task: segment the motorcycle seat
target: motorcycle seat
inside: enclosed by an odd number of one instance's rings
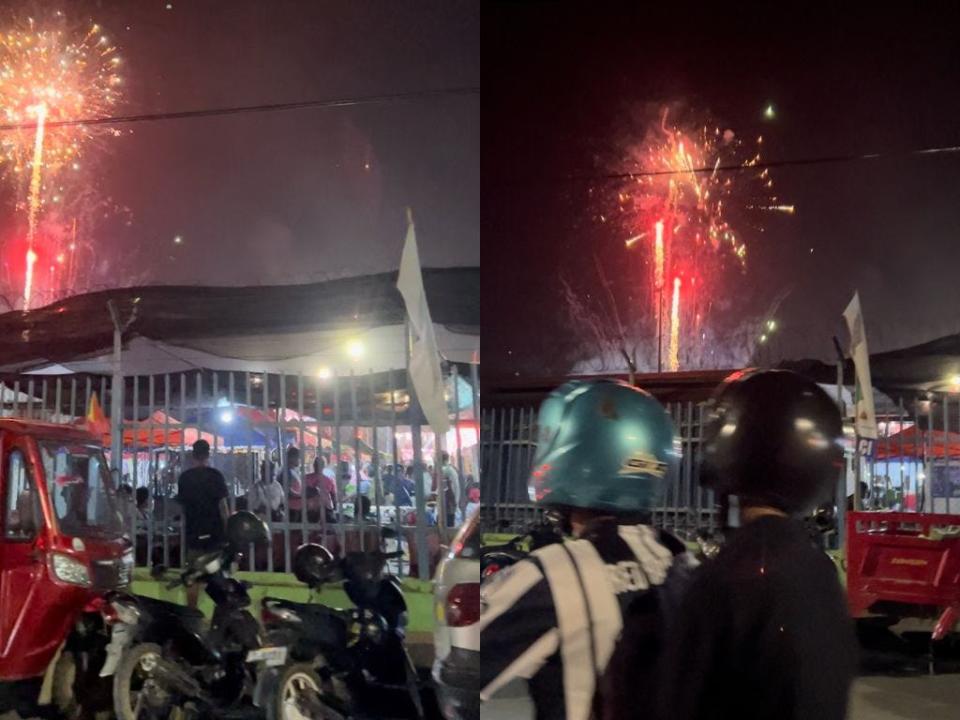
[[[200,610],[192,608],[172,602],[141,596],[136,596],[137,603],[149,614],[153,616],[165,615],[178,617],[187,620],[204,620],[204,615]]]
[[[352,611],[351,609],[345,609],[327,606],[316,602],[300,602],[268,596],[263,598],[263,603],[291,610],[298,613],[315,614],[349,615]]]

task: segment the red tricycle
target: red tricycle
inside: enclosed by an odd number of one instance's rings
[[[846,519],[847,538],[846,553],[848,604],[853,617],[877,614],[898,617],[927,618],[932,621],[932,640],[941,640],[952,630],[960,616],[960,515],[910,512],[848,512]]]
[[[131,544],[123,538],[123,517],[100,444],[95,437],[75,427],[0,418],[0,713],[13,709],[35,712],[35,704],[52,701],[76,715],[76,688],[90,687],[100,671],[96,664],[106,646],[104,617],[109,616],[109,603],[103,602],[106,593],[129,584],[133,563]]]

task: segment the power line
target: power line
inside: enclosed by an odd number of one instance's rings
[[[380,104],[400,103],[454,96],[480,95],[480,87],[455,87],[441,89],[379,95],[255,105],[145,114],[45,122],[46,128],[124,124],[142,122],[209,117],[268,112],[278,112],[308,109],[329,109]],[[37,128],[37,122],[0,124],[0,131],[27,130]]]
[[[568,175],[558,179],[569,182],[585,182],[607,180],[628,180],[643,177],[647,177],[742,171],[745,170],[799,166],[834,164],[926,156],[941,154],[960,154],[960,146],[943,146],[941,147],[922,148],[898,152],[836,155],[819,157],[761,161],[748,165],[743,164],[707,166],[678,170],[660,170],[572,175]]]

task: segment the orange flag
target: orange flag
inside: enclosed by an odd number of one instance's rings
[[[96,393],[94,391],[91,395],[87,413],[85,420],[85,426],[90,432],[100,435],[109,435],[110,431],[110,424],[109,420],[105,415],[100,404]]]

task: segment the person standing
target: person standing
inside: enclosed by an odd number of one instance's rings
[[[618,641],[626,618],[647,617],[651,632],[631,638],[645,653],[634,657],[633,671],[652,671],[660,648],[658,635],[660,607],[669,604],[672,588],[681,587],[693,561],[681,540],[649,526],[651,511],[661,503],[663,487],[679,465],[672,422],[662,406],[649,394],[623,383],[612,381],[576,381],[556,389],[542,405],[538,418],[539,440],[530,483],[530,493],[574,538],[542,547],[514,565],[494,574],[481,587],[480,647],[481,703],[490,699],[501,688],[516,678],[527,678],[537,720],[586,720],[598,713],[597,687],[607,690],[603,675],[619,650]]]
[[[442,451],[441,458],[440,478],[442,482],[447,523],[447,527],[454,527],[457,511],[462,510],[461,499],[465,495],[462,491],[459,474],[456,469],[451,463],[450,454],[446,451]]]
[[[335,522],[336,496],[336,486],[335,475],[326,465],[324,457],[318,453],[314,460],[313,471],[304,478],[310,511],[318,517],[323,513],[327,522]]]
[[[713,490],[723,507],[729,507],[729,497],[736,496],[740,512],[739,527],[724,533],[729,537],[715,558],[701,566],[693,578],[676,617],[675,630],[663,662],[659,696],[659,717],[677,720],[844,720],[849,691],[857,669],[858,647],[834,564],[814,542],[799,518],[834,493],[843,465],[842,419],[834,401],[815,383],[788,371],[736,373],[720,389],[703,432],[702,486]]]
[[[193,444],[192,451],[194,466],[181,474],[178,480],[178,501],[181,505],[185,524],[186,545],[186,563],[192,563],[199,556],[217,549],[226,541],[226,521],[229,514],[227,486],[223,475],[216,469],[210,466],[210,446],[206,440],[200,439]],[[196,609],[199,597],[199,586],[195,584],[187,588],[187,602],[189,607]]]

